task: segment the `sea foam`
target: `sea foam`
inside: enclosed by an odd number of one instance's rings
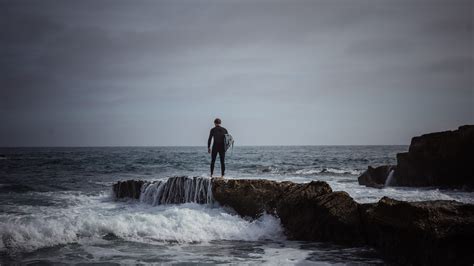
[[[269,215],[264,215],[259,220],[248,221],[238,216],[226,212],[223,208],[193,203],[187,203],[179,205],[164,205],[154,206],[137,202],[113,202],[109,196],[94,196],[78,195],[67,198],[61,195],[65,200],[69,201],[69,206],[64,208],[50,207],[32,208],[32,206],[24,206],[27,210],[25,215],[0,214],[0,251],[14,252],[21,251],[31,251],[39,248],[77,242],[104,241],[104,236],[114,236],[125,240],[152,244],[169,241],[181,243],[192,242],[206,242],[214,240],[240,240],[253,241],[265,239],[280,239],[284,237],[279,219]]]
[[[346,169],[326,168],[321,168],[313,169],[315,168],[312,168],[308,169],[301,169],[296,171],[295,173],[297,174],[304,175],[322,174],[326,174],[345,175],[359,175],[361,172],[359,170],[351,169]]]

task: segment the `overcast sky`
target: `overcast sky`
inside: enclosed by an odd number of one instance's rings
[[[455,129],[460,125],[474,123],[474,68],[473,17],[474,1],[328,1],[101,1],[0,1],[0,146],[206,145],[209,130],[215,117],[220,117],[238,145],[409,144],[411,137],[428,132]]]

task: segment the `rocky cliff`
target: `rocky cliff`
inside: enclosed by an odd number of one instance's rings
[[[393,181],[392,185],[403,186],[426,186],[449,187],[474,189],[474,125],[460,126],[457,130],[426,134],[412,139],[408,152],[397,154],[397,164],[394,168]],[[374,169],[382,169],[379,171],[375,171],[371,167],[359,177],[359,184],[374,187],[383,187],[388,177],[388,172],[382,170],[393,166],[383,166]]]

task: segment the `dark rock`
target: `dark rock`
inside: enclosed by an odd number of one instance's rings
[[[279,216],[289,239],[311,241],[326,241],[349,245],[362,245],[366,244],[376,247],[386,259],[402,264],[420,265],[473,264],[474,254],[471,247],[474,240],[474,205],[448,201],[404,202],[384,197],[378,203],[358,204],[345,192],[333,192],[326,182],[318,181],[302,184],[264,180],[245,180],[212,178],[212,191],[214,199],[224,206],[232,207],[240,216],[256,218],[265,212]],[[131,180],[116,183],[113,188],[116,198],[126,197],[138,199],[144,182]],[[180,176],[164,182],[176,185],[176,189],[185,187]]]
[[[269,180],[257,179],[232,179],[214,178],[212,181],[212,191],[214,199],[222,205],[231,207],[240,215],[255,218],[259,217],[265,212],[270,213],[274,213],[278,201],[285,195],[294,190],[304,186],[303,184],[298,184],[291,182],[278,182]]]
[[[113,189],[114,195],[116,199],[121,198],[128,198],[139,199],[141,192],[141,188],[144,183],[144,181],[138,180],[129,180],[125,181],[120,181],[113,185]]]
[[[278,205],[277,212],[285,229],[287,236],[292,239],[298,240],[321,241],[331,241],[336,243],[351,244],[361,244],[365,241],[361,231],[361,226],[358,205],[346,192],[330,192],[329,186],[324,182],[312,182],[305,188],[293,191],[281,200]]]
[[[474,240],[474,205],[460,203],[452,201],[403,202],[384,197],[376,204],[361,205],[361,216],[366,229],[368,243],[376,247],[385,257],[402,264],[427,265],[471,265],[474,261],[474,252],[472,252],[472,244]]]
[[[296,240],[331,241],[338,243],[363,243],[363,238],[360,233],[360,221],[357,203],[345,192],[333,192],[327,182],[315,181],[304,184],[297,184],[290,182],[279,182],[267,180],[240,180],[215,178],[212,185],[214,199],[224,206],[232,207],[239,215],[257,218],[265,212],[278,215],[289,237]]]
[[[395,172],[395,178],[398,186],[428,186],[451,187],[463,187],[474,188],[474,158],[473,154],[474,148],[474,126],[470,125],[459,127],[458,130],[426,134],[412,139],[408,153],[401,153],[397,155],[397,168]]]
[[[393,185],[402,186],[432,186],[448,188],[453,187],[467,189],[474,189],[474,157],[472,153],[474,150],[474,126],[470,125],[461,126],[458,130],[432,133],[413,138],[408,152],[397,154],[397,166],[386,165],[375,168],[369,167],[358,179],[360,185],[379,188],[383,187],[390,171],[394,169],[393,180]]]
[[[148,182],[131,180],[125,181],[120,181],[113,185],[113,189],[115,198],[127,198],[140,199],[144,202],[154,205],[167,204],[178,204],[190,202],[200,203],[198,204],[212,203],[213,201],[211,190],[211,179],[200,177],[178,176],[173,177],[169,177],[167,180],[147,181]]]
[[[108,241],[112,241],[120,239],[118,236],[113,233],[108,233],[106,234],[101,238]]]
[[[395,166],[389,165],[384,165],[374,168],[370,166],[369,166],[367,170],[358,177],[358,181],[360,185],[364,185],[370,187],[380,188],[384,187],[386,182],[389,175],[392,170],[395,170]]]

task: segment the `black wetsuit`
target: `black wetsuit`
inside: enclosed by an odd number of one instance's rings
[[[213,145],[212,144],[211,159],[212,157],[210,169],[211,167],[211,176],[213,175],[215,162],[216,161],[217,153],[219,153],[219,155],[221,166],[221,172],[222,176],[224,176],[225,170],[225,134],[228,134],[227,130],[223,127],[219,126],[216,126],[210,130],[210,134],[208,140],[208,148],[210,148],[211,143],[211,139],[214,138]]]

